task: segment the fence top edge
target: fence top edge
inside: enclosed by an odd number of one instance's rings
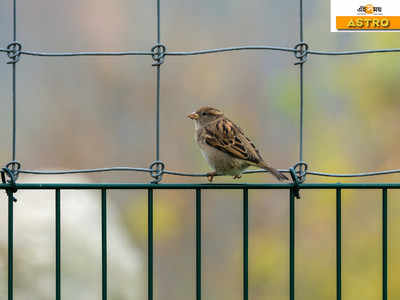
[[[0,190],[5,190],[10,188],[23,189],[70,189],[74,190],[87,189],[95,189],[99,190],[104,189],[188,189],[245,189],[286,189],[295,188],[293,183],[210,183],[161,183],[157,184],[145,183],[16,183],[15,186],[8,184],[0,184]],[[384,189],[400,189],[400,183],[304,183],[297,186],[301,189]]]

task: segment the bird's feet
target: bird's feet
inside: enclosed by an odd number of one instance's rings
[[[233,179],[240,179],[242,176],[240,174],[238,175],[233,176]]]
[[[212,182],[214,177],[217,173],[215,171],[213,172],[208,172],[207,174],[207,178],[209,182]]]

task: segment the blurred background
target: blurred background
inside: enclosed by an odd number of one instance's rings
[[[102,57],[46,58],[22,56],[17,68],[17,158],[25,169],[77,169],[119,166],[148,167],[155,157],[155,71],[150,57]],[[167,57],[161,68],[161,157],[170,171],[205,172],[209,170],[193,139],[193,123],[185,117],[200,106],[211,105],[221,109],[253,138],[266,159],[277,168],[288,168],[298,161],[299,73],[293,53],[251,51],[186,57]],[[304,67],[304,158],[312,170],[341,173],[371,171],[400,168],[399,139],[399,53],[338,57],[310,56]],[[17,39],[25,49],[35,51],[108,51],[149,50],[156,41],[156,1],[45,0],[41,1],[17,1]],[[194,1],[170,0],[161,2],[161,39],[169,51],[184,51],[244,45],[263,45],[292,47],[298,43],[298,1],[249,0]],[[194,193],[190,191],[156,191],[155,199],[155,299],[195,299],[195,262]],[[17,191],[15,209],[15,299],[55,299],[54,208],[54,193],[46,191]],[[250,191],[249,289],[251,299],[287,299],[289,294],[289,223],[287,191]],[[242,299],[242,210],[241,191],[204,191],[203,214],[203,294],[206,299]],[[296,299],[335,299],[335,191],[302,191],[302,197],[296,204]],[[62,191],[62,297],[68,299],[98,299],[101,292],[100,253],[100,193],[95,191]],[[381,299],[381,192],[345,190],[343,196],[343,299]],[[109,299],[144,299],[146,292],[147,199],[145,191],[110,191],[108,204],[109,222]],[[329,33],[329,1],[304,1],[304,37],[313,50],[355,50],[399,47],[399,33]],[[400,215],[399,192],[389,190],[389,298],[400,298],[400,241],[396,238],[400,232]],[[0,55],[0,104],[0,165],[11,161],[11,67],[6,65],[7,55]],[[21,176],[18,182],[150,182],[149,174],[131,173],[110,173],[85,176]],[[3,192],[0,197],[0,297],[7,295],[7,200]],[[3,49],[12,39],[12,1],[0,1],[0,44]],[[269,174],[244,175],[239,182],[275,182]],[[373,178],[351,179],[351,181],[397,182],[399,174]],[[165,175],[162,182],[205,182],[206,178],[179,178]],[[306,182],[336,182],[340,180],[309,177]],[[230,177],[218,177],[215,182],[233,182]]]

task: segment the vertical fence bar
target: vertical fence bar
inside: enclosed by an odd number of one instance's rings
[[[12,300],[13,298],[13,202],[14,202],[11,191],[7,191],[8,197],[8,300]]]
[[[55,192],[55,240],[56,246],[55,244],[56,254],[56,300],[60,300],[61,298],[61,219],[60,198],[60,189],[56,189]]]
[[[13,300],[13,237],[13,205],[14,199],[11,191],[7,191],[8,197],[8,300]],[[16,65],[15,61],[12,65],[12,105],[13,109],[12,138],[12,161],[16,161]],[[16,41],[16,0],[13,0],[13,41]],[[13,164],[13,171],[15,167]]]
[[[151,189],[148,189],[148,300],[153,300],[153,189],[149,188]]]
[[[16,159],[16,63],[12,63],[12,93],[13,113],[13,117],[12,148],[12,160],[15,161]],[[13,0],[13,41],[16,41],[16,0]]]
[[[290,287],[290,300],[294,300],[295,298],[295,201],[294,192],[293,188],[290,188],[290,242],[290,279],[289,283]]]
[[[102,242],[102,300],[107,300],[107,197],[107,190],[103,188],[102,190],[101,188],[101,222]]]
[[[341,226],[342,221],[341,210],[342,212],[341,205],[341,189],[337,187],[336,192],[336,287],[337,293],[336,291],[337,300],[341,300],[342,298],[342,279],[341,275],[342,253],[342,230]]]
[[[157,65],[157,75],[156,100],[156,160],[158,161],[160,158],[160,111],[160,67],[161,66]]]
[[[157,64],[156,67],[156,160],[158,161],[160,158],[160,72],[161,64]],[[160,25],[160,0],[157,0],[157,44],[160,44],[161,40]]]
[[[15,161],[16,159],[16,63],[13,63],[12,66],[12,88],[13,108],[13,123],[12,144],[12,160]]]
[[[299,157],[301,163],[303,160],[303,114],[304,116],[303,107],[304,98],[303,85],[303,63],[299,63],[300,73],[299,72],[300,79],[300,115],[299,136]],[[299,14],[300,30],[300,43],[304,42],[303,37],[303,2],[304,1],[300,0]]]
[[[202,266],[201,248],[202,244],[201,231],[202,224],[201,220],[202,216],[201,211],[202,207],[201,202],[201,189],[197,187],[196,192],[196,210],[195,208],[196,214],[196,300],[201,300],[202,274],[201,266]]]
[[[243,191],[243,298],[244,300],[248,300],[248,246],[248,188],[244,188]]]
[[[388,246],[387,227],[387,189],[385,188],[383,189],[382,190],[382,298],[383,300],[387,300],[388,296],[388,279],[387,254],[388,249],[387,244]]]
[[[13,205],[14,199],[10,190],[7,194],[8,194],[8,255],[8,300],[13,300],[13,237]],[[16,159],[16,64],[15,61],[12,65],[12,97],[13,117],[12,130],[12,160],[15,161]],[[16,0],[13,0],[13,41],[16,41]],[[13,171],[15,167],[13,164]]]
[[[299,157],[300,161],[303,161],[303,64],[300,64],[300,124],[299,141],[300,139],[299,146]]]

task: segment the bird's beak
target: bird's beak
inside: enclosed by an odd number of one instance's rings
[[[187,116],[187,117],[193,120],[195,120],[199,119],[199,115],[195,112],[192,113]]]

